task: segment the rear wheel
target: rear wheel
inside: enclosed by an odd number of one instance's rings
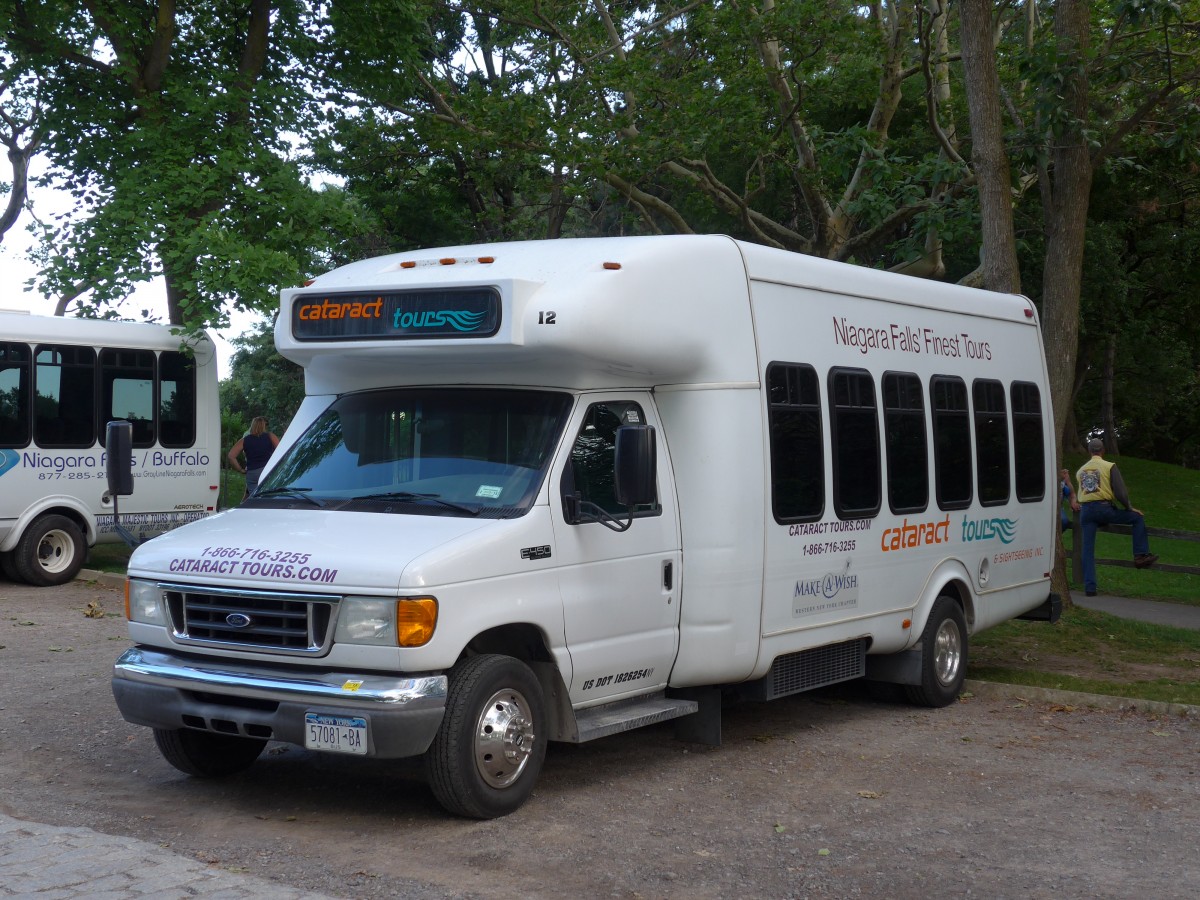
[[[86,549],[82,532],[75,522],[63,515],[45,515],[35,520],[22,536],[13,553],[15,567],[22,580],[37,586],[61,585],[73,579],[83,565]]]
[[[200,777],[223,777],[242,771],[254,763],[265,746],[266,740],[185,729],[176,730],[154,729],[155,740],[161,754],[172,766],[189,775]]]
[[[547,745],[544,701],[540,684],[527,666],[515,658],[499,655],[484,655],[466,659],[451,671],[446,710],[442,724],[426,755],[426,768],[431,789],[442,806],[456,815],[487,820],[505,815],[519,808],[530,796],[544,760]]]
[[[953,702],[961,692],[967,668],[968,640],[964,614],[958,603],[950,596],[940,596],[935,602],[921,637],[922,657],[921,669],[922,681],[920,685],[906,686],[906,692],[911,703],[932,707],[943,707]]]

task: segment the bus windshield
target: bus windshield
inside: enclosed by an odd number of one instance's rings
[[[554,392],[494,389],[440,388],[404,388],[350,394],[340,397],[313,422],[264,479],[248,504],[255,506],[310,504],[316,507],[395,513],[509,518],[525,514],[535,498],[572,404],[570,395]]]

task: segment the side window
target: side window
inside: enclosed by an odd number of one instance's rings
[[[1007,503],[1010,493],[1009,452],[1008,427],[1004,387],[999,381],[979,379],[974,382],[972,387],[974,412],[979,501],[984,506]]]
[[[617,428],[624,424],[643,424],[645,420],[641,407],[636,403],[629,401],[608,401],[592,404],[587,411],[580,431],[572,448],[570,461],[563,474],[562,491],[564,495],[577,494],[581,502],[595,504],[617,518],[627,516],[627,508],[616,502],[614,479],[615,444]],[[634,516],[657,515],[662,511],[656,500],[655,503],[634,507]]]
[[[38,345],[36,353],[35,389],[35,441],[40,447],[52,448],[91,447],[95,440],[95,352],[92,348],[62,345]]]
[[[888,477],[887,481],[889,506],[893,514],[923,512],[927,507],[929,498],[928,457],[925,410],[921,380],[916,374],[891,372],[884,375],[882,382],[886,452]]]
[[[0,341],[0,448],[21,448],[29,445],[31,434],[30,411],[31,379],[31,350],[27,344]]]
[[[964,508],[970,505],[972,497],[972,471],[969,415],[965,382],[960,378],[948,376],[934,376],[930,383],[934,446],[936,496],[938,505],[943,510]]]
[[[816,372],[811,365],[772,363],[767,368],[768,418],[770,437],[772,511],[777,522],[782,523],[820,519],[824,508],[823,453],[819,383]]]
[[[151,350],[101,349],[100,354],[100,369],[101,377],[99,433],[103,434],[108,420],[121,419],[132,422],[132,446],[143,448],[151,447],[155,443],[154,408],[155,355]]]
[[[878,420],[874,383],[869,371],[856,369],[833,369],[829,377],[833,474],[834,484],[833,497],[835,511],[840,518],[862,518],[878,514],[881,503],[881,485]]]
[[[1034,383],[1014,382],[1011,387],[1011,405],[1013,422],[1014,454],[1017,499],[1021,502],[1039,502],[1045,495],[1046,476],[1044,456],[1044,433],[1039,389]]]
[[[196,437],[196,375],[194,358],[173,350],[160,353],[159,362],[159,441],[163,447],[181,448],[194,446]]]

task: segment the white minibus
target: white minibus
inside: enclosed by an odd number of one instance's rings
[[[0,312],[0,565],[8,578],[44,586],[64,583],[76,576],[92,544],[122,540],[113,519],[113,499],[106,489],[105,428],[110,420],[128,420],[132,425],[134,494],[120,505],[120,525],[139,540],[214,512],[218,500],[220,439],[215,348],[207,337],[185,343],[168,326]]]
[[[158,538],[132,554],[127,607],[133,647],[116,662],[112,689],[125,719],[152,728],[163,757],[185,773],[215,777],[249,767],[272,739],[331,754],[391,758],[424,755],[430,787],[448,811],[472,818],[504,816],[529,798],[549,741],[582,742],[674,717],[683,738],[718,743],[722,703],[731,698],[766,700],[862,676],[903,686],[913,703],[942,707],[962,690],[971,635],[1016,616],[1055,620],[1060,604],[1050,590],[1056,518],[1051,407],[1037,312],[1029,300],[824,261],[712,235],[523,242],[435,249],[356,262],[282,294],[275,335],[279,351],[305,369],[306,396],[252,499],[238,507]]]

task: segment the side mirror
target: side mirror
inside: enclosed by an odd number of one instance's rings
[[[106,472],[108,492],[111,496],[128,496],[134,492],[132,469],[132,422],[121,420],[107,423],[105,444],[106,454]]]
[[[618,426],[615,437],[614,479],[615,497],[619,504],[628,508],[656,502],[656,435],[653,426],[638,424]]]

